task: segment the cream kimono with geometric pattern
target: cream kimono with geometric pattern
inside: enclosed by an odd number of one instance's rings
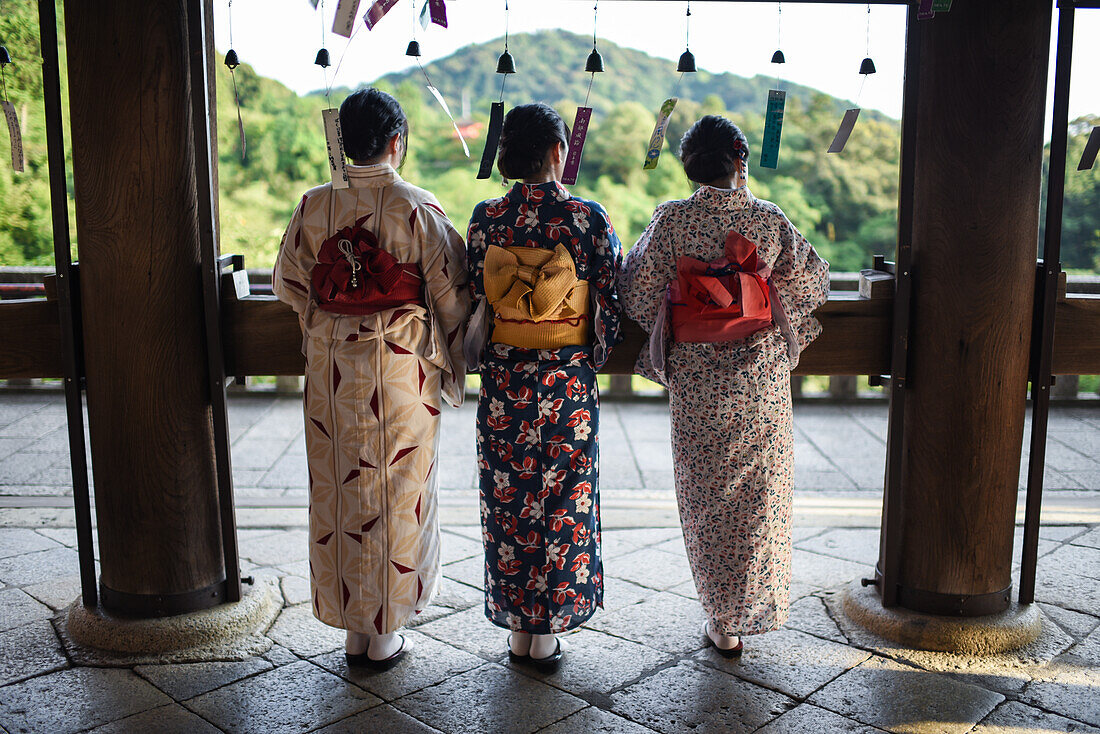
[[[374,635],[392,632],[426,607],[438,587],[440,570],[437,500],[437,453],[441,398],[454,407],[462,403],[465,373],[462,345],[468,309],[464,242],[431,194],[403,181],[389,165],[349,166],[350,189],[332,190],[330,183],[308,191],[295,211],[281,245],[273,277],[273,292],[299,314],[306,360],[305,429],[309,474],[309,556],[313,612],[324,624]],[[310,277],[320,246],[332,233],[367,216],[365,227],[377,234],[381,247],[403,263],[418,265],[423,276],[422,297],[425,305],[404,305],[365,316],[336,314],[319,309]]]

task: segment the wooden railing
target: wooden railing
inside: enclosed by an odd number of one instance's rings
[[[791,380],[794,397],[843,400],[879,398],[881,393],[870,388],[857,389],[862,382],[856,376],[889,374],[892,297],[890,283],[880,284],[870,298],[859,297],[859,273],[833,273],[830,298],[815,314],[823,326],[823,333],[805,352]],[[227,277],[222,306],[226,373],[237,378],[234,390],[297,392],[304,369],[297,320],[291,309],[271,297],[269,271],[248,271],[251,294],[239,300]],[[0,389],[42,385],[61,376],[57,302],[47,298],[0,301],[0,377]],[[1076,336],[1055,341],[1054,371],[1058,376],[1052,395],[1061,399],[1079,398],[1079,374],[1093,374],[1100,363],[1100,276],[1075,276],[1068,279],[1069,294],[1058,302],[1056,333]],[[616,349],[603,372],[609,375],[604,393],[608,398],[663,394],[657,385],[645,386],[631,376],[634,359],[646,336],[633,322],[626,323],[624,343]],[[29,271],[0,268],[0,283],[25,282],[50,270]]]

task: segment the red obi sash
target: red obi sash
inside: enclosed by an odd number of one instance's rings
[[[422,277],[418,265],[401,263],[392,255],[380,248],[377,236],[362,227],[370,215],[357,220],[354,226],[343,228],[324,241],[318,253],[317,261],[311,272],[311,281],[317,296],[319,308],[325,311],[350,315],[367,315],[398,306],[412,304],[424,306],[421,290]]]
[[[680,342],[724,342],[742,339],[773,324],[772,302],[774,294],[769,281],[770,269],[759,262],[755,244],[737,232],[729,232],[725,244],[725,256],[708,263],[686,256],[679,257],[677,263],[677,279],[669,285],[668,293],[673,340]]]

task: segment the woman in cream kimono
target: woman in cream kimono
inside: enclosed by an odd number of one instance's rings
[[[462,402],[465,372],[462,347],[468,304],[463,241],[431,194],[403,181],[395,170],[404,157],[409,124],[395,99],[373,88],[352,93],[339,109],[346,154],[356,163],[348,168],[351,187],[336,191],[329,183],[307,191],[293,215],[276,263],[272,289],[299,314],[306,360],[305,419],[310,498],[309,554],[313,612],[322,622],[348,631],[346,651],[349,664],[388,668],[405,652],[405,639],[395,632],[429,604],[440,578],[436,463],[441,399],[456,407]]]
[[[746,186],[748,149],[744,134],[727,119],[706,115],[685,134],[680,148],[685,173],[701,187],[688,199],[660,204],[647,228],[626,257],[618,282],[624,313],[652,335],[649,348],[642,348],[636,370],[669,388],[676,491],[687,553],[698,595],[708,619],[704,632],[718,652],[730,658],[741,654],[741,637],[777,629],[788,617],[791,552],[791,509],[793,482],[793,436],[790,377],[800,352],[822,329],[811,313],[828,298],[828,266],[776,205],[755,198]],[[742,312],[742,319],[716,318],[716,314]],[[738,278],[740,289],[726,290],[731,278]]]

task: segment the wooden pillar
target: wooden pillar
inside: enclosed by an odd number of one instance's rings
[[[1046,83],[1051,23],[1051,0],[1004,0],[994,8],[985,3],[955,3],[950,11],[920,24],[921,60],[918,107],[912,262],[913,288],[908,397],[904,415],[901,544],[898,604],[912,610],[939,614],[980,615],[1007,609],[1011,588],[1012,543],[1024,417],[1036,262]]]
[[[225,575],[220,534],[210,401],[205,352],[185,1],[118,0],[108,3],[72,0],[65,4],[73,156],[90,436],[101,559],[101,600],[107,610],[139,616],[160,616],[213,606],[225,599]]]

